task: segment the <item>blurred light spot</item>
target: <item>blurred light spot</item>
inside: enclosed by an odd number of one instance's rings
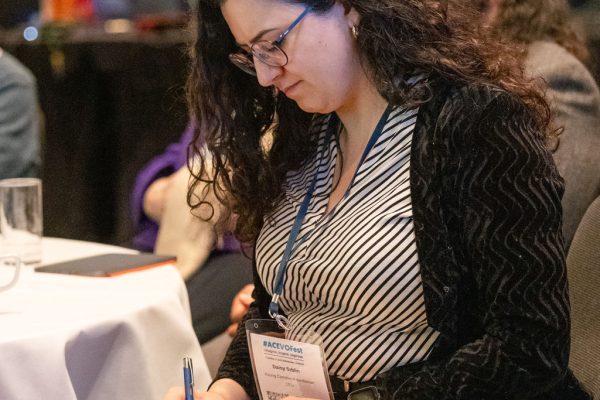
[[[130,20],[124,19],[113,19],[105,21],[104,27],[105,31],[109,33],[126,33],[132,31],[133,26]]]
[[[28,41],[33,41],[37,39],[39,35],[38,29],[32,26],[25,28],[24,32],[23,33],[24,39]]]

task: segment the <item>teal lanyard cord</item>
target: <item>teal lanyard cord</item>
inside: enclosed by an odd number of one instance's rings
[[[283,291],[285,276],[288,264],[293,252],[294,246],[301,228],[303,222],[308,212],[308,207],[313,196],[319,170],[317,166],[317,170],[313,176],[311,183],[302,203],[291,230],[279,267],[276,277],[274,291],[269,308],[269,315],[273,318],[279,321],[280,317],[279,312],[279,299]],[[368,154],[380,138],[392,108],[389,104],[380,119],[364,151],[351,181],[348,187],[352,187],[358,173]],[[331,138],[336,129],[337,118],[332,115],[329,124],[325,144],[330,143]],[[321,152],[324,153],[326,145]],[[322,154],[319,159],[322,159]]]

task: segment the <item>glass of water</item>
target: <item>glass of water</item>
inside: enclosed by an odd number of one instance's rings
[[[0,180],[0,256],[7,255],[13,255],[19,257],[24,264],[33,264],[41,262],[42,250],[43,219],[42,210],[42,184],[40,179],[34,178],[16,178]]]

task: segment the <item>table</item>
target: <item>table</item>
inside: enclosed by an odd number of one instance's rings
[[[95,278],[33,272],[28,266],[17,287],[0,295],[0,399],[12,400],[45,399],[69,400],[74,399],[100,400],[111,399],[161,399],[169,387],[182,385],[182,358],[187,355],[194,359],[197,387],[205,389],[211,380],[199,345],[190,322],[190,312],[185,286],[175,267],[170,265],[127,274],[113,278]],[[123,248],[71,240],[43,238],[43,264],[111,252],[132,252]]]

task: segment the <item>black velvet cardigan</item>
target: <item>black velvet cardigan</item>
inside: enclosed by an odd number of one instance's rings
[[[410,177],[414,222],[428,321],[440,334],[428,361],[393,369],[375,380],[385,398],[425,400],[466,399],[478,400],[493,399],[590,399],[568,368],[570,321],[564,247],[561,231],[561,198],[564,186],[538,129],[520,100],[501,90],[489,87],[438,84],[433,88],[434,98],[420,107],[412,143]],[[251,397],[257,398],[243,325],[239,328],[215,379],[230,378],[240,383]],[[255,301],[246,318],[266,318],[270,298],[257,276],[255,268]]]

